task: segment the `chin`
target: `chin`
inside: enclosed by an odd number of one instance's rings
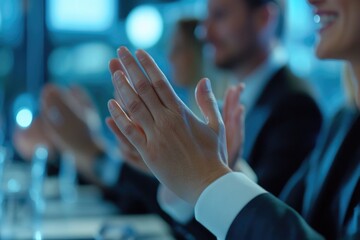
[[[343,49],[338,45],[334,44],[331,44],[319,43],[316,48],[316,56],[320,59],[334,59],[339,60],[344,59]]]
[[[344,56],[343,56],[337,52],[333,50],[329,51],[326,51],[322,49],[317,49],[316,52],[316,56],[320,59],[324,60],[328,59],[339,60],[343,60],[345,59]]]
[[[329,57],[327,55],[322,52],[318,50],[316,50],[316,54],[317,58],[322,59],[326,59]]]
[[[323,44],[319,44],[318,46],[317,44],[316,51],[316,56],[320,59],[333,59],[334,57],[332,52],[333,52],[331,47],[327,47],[322,45]]]
[[[225,70],[232,70],[236,67],[236,63],[235,65],[234,61],[227,60],[221,59],[216,59],[215,64],[218,68]]]

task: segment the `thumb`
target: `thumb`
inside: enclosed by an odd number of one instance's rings
[[[201,79],[196,88],[196,100],[199,107],[204,117],[207,121],[207,124],[213,129],[217,132],[218,132],[221,124],[222,124],[222,120],[220,112],[214,95],[212,91],[211,84],[209,79],[205,78],[206,79]]]

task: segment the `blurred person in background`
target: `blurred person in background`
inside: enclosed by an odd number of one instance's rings
[[[179,19],[176,23],[170,39],[170,44],[169,55],[171,79],[173,84],[186,90],[186,99],[182,99],[197,116],[201,116],[201,112],[196,103],[194,92],[198,79],[209,74],[219,77],[223,77],[221,81],[214,81],[213,86],[216,99],[222,99],[226,90],[230,83],[227,80],[227,74],[216,69],[208,69],[213,66],[204,54],[205,40],[203,34],[204,29],[200,20],[195,18],[185,18],[183,19]]]
[[[170,60],[171,78],[173,83],[177,86],[186,89],[188,99],[184,99],[190,109],[192,109],[196,115],[200,116],[200,111],[197,107],[194,92],[198,79],[202,77],[204,68],[203,53],[203,43],[196,33],[196,32],[199,27],[199,21],[196,19],[184,19],[178,21],[175,26],[175,30],[172,34],[170,41],[170,47],[168,59]]]
[[[312,90],[303,80],[296,77],[286,65],[286,60],[280,57],[281,51],[281,38],[283,27],[283,10],[280,2],[273,0],[209,0],[208,5],[208,16],[204,24],[206,28],[207,39],[214,49],[214,62],[220,68],[232,71],[236,82],[242,82],[246,84],[247,91],[243,94],[240,100],[248,110],[245,119],[245,136],[243,154],[238,155],[248,162],[257,175],[258,183],[276,196],[290,177],[298,168],[314,147],[321,127],[322,119],[321,113],[313,97]]]

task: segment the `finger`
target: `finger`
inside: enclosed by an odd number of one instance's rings
[[[230,105],[229,113],[230,115],[228,116],[230,119],[231,122],[232,115],[231,113],[235,114],[234,113],[237,111],[231,111],[231,109],[236,109],[242,106],[239,100],[240,98],[241,93],[244,91],[245,87],[246,86],[242,83],[241,83],[235,87],[234,90],[233,96],[230,99],[229,107]],[[236,121],[235,124],[238,124],[239,122],[236,117],[234,117],[232,118]]]
[[[240,96],[243,91],[244,91],[245,87],[246,86],[242,83],[238,84],[234,89],[234,91],[233,95],[230,100],[231,101],[230,104],[231,106],[235,106],[239,104]]]
[[[245,88],[245,86],[244,84],[240,84],[236,87],[235,91],[234,95],[235,95],[233,99],[233,103],[231,103],[233,107],[237,110],[238,114],[240,114],[239,118],[240,117],[242,118],[244,117],[245,109],[244,105],[240,103],[239,98],[240,100],[241,95],[243,92]]]
[[[242,105],[238,105],[233,109],[234,115],[233,113],[232,121],[229,121],[230,124],[229,125],[231,129],[239,129],[239,131],[235,131],[234,134],[238,135],[240,131],[241,136],[243,133],[242,126],[242,122],[244,110],[244,107]]]
[[[140,160],[142,161],[141,157],[136,149],[128,140],[122,133],[119,129],[114,121],[111,117],[110,117],[106,119],[106,122],[108,126],[115,135],[117,138],[119,142],[119,145],[121,153],[124,158],[124,160],[138,161]]]
[[[120,71],[124,72],[128,79],[129,77],[129,76],[126,69],[124,67],[121,63],[118,58],[113,58],[115,59],[111,59],[109,63],[109,68],[111,75],[112,76],[113,76],[115,72],[120,70]]]
[[[241,83],[237,85],[237,86],[229,88],[226,95],[224,106],[223,114],[224,122],[227,123],[233,119],[234,117],[234,108],[241,103],[239,102],[240,96],[243,91],[245,87],[246,86],[242,83]]]
[[[126,145],[134,147],[132,145],[120,130],[117,126],[114,120],[110,117],[109,116],[106,120],[106,122],[108,126],[113,133],[117,138],[121,145]]]
[[[223,107],[223,111],[222,113],[223,119],[226,125],[227,121],[228,123],[230,109],[230,105],[231,99],[234,94],[234,89],[233,87],[229,87],[226,92],[225,99]]]
[[[234,110],[234,116],[232,117],[233,121],[227,125],[226,124],[227,129],[229,126],[231,130],[227,130],[227,137],[228,147],[229,161],[228,163],[231,168],[233,168],[235,164],[237,159],[241,156],[242,145],[244,137],[243,121],[242,116],[243,116],[244,108],[242,105],[238,105]]]
[[[54,85],[46,85],[43,90],[41,99],[42,111],[44,119],[45,120],[50,124],[57,130],[67,124],[67,118],[64,116],[68,116],[73,113],[72,112],[65,103],[63,98],[62,97],[63,92],[59,88]]]
[[[123,72],[117,71],[114,75],[113,79],[113,83],[116,90],[120,96],[122,100],[125,107],[125,112],[135,123],[140,125],[144,130],[151,128],[151,127],[154,122],[153,116],[152,115],[147,108],[144,103],[132,88]]]
[[[154,89],[159,97],[161,101],[167,108],[172,109],[179,106],[179,103],[183,104],[181,100],[177,96],[166,77],[163,73],[159,68],[151,56],[144,51],[140,50],[136,52],[137,58],[146,73],[149,77]]]
[[[196,88],[196,99],[199,106],[204,116],[207,121],[209,126],[217,132],[219,132],[220,125],[222,124],[222,120],[220,112],[214,95],[211,88],[211,84],[209,79],[202,79],[198,84]]]
[[[84,88],[83,88],[78,85],[73,85],[69,88],[69,92],[71,96],[79,102],[81,106],[89,108],[93,108],[94,106],[92,100],[87,92],[86,92]]]
[[[143,149],[146,142],[146,136],[136,126],[128,117],[115,100],[110,100],[108,103],[108,108],[111,115],[116,125],[133,146],[139,146],[141,150],[142,149]]]
[[[115,122],[111,117],[107,117],[105,120],[106,123],[108,127],[112,132],[115,136],[115,137],[119,138],[120,133],[122,135],[121,131],[120,130],[117,126]]]
[[[130,52],[125,47],[121,47],[118,51],[118,53],[121,63],[126,70],[129,76],[128,80],[132,81],[134,88],[149,110],[153,115],[158,115],[160,110],[159,106],[163,106],[159,98],[152,86],[149,80],[140,67]]]
[[[128,77],[127,71],[126,70],[122,65],[119,60],[120,59],[116,59],[118,58],[110,60],[109,64],[109,68],[111,75],[112,79],[116,71],[121,71]],[[119,103],[123,110],[125,110],[125,106],[121,97],[115,89],[114,94],[114,96],[115,100]]]

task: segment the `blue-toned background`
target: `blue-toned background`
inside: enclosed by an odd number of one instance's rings
[[[0,141],[10,140],[12,130],[16,124],[27,126],[31,123],[31,119],[38,111],[38,98],[42,85],[46,82],[53,82],[64,85],[77,83],[86,87],[92,93],[103,116],[107,115],[106,102],[112,94],[112,89],[107,64],[110,58],[115,57],[116,49],[119,45],[125,45],[133,50],[137,48],[145,48],[152,54],[166,74],[170,75],[167,60],[168,38],[174,22],[181,17],[196,17],[203,18],[206,13],[206,0],[185,0],[173,1],[159,0],[155,1],[145,0],[124,1],[120,0],[0,0],[0,107],[1,111],[0,126]],[[319,61],[314,57],[313,50],[316,39],[314,32],[315,28],[311,11],[305,0],[287,0],[286,4],[286,27],[283,41],[289,63],[294,72],[313,84],[325,114],[331,116],[344,99],[341,82],[341,64],[334,61]],[[184,91],[177,89],[178,93],[184,96]]]

